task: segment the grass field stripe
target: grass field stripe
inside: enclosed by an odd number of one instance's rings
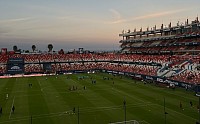
[[[191,117],[184,114],[171,109],[170,110],[182,115],[183,115],[190,118],[194,120],[196,120],[196,119]],[[116,91],[121,92],[120,90],[115,89]],[[144,102],[144,101],[138,98],[137,99],[139,100]],[[156,104],[154,104],[160,106],[162,105]],[[130,97],[133,97],[129,95],[127,95]],[[127,82],[128,82],[128,81],[127,80]],[[130,83],[130,82],[129,81],[129,83]],[[171,93],[170,92],[170,94],[171,94]],[[169,109],[169,108],[168,107],[168,109]]]
[[[11,108],[9,116],[9,120],[11,118],[12,110],[12,108],[14,104],[15,96],[14,96]]]
[[[123,108],[123,105],[119,105],[121,106],[111,106],[105,107],[91,108],[92,107],[88,108],[84,108],[80,109],[82,113],[83,112],[87,112],[85,113],[89,112],[102,111],[106,110],[110,110],[114,109]],[[57,115],[65,114],[67,112],[72,112],[72,110],[67,111],[54,113],[44,114],[37,115],[33,115],[31,116],[35,118],[38,117],[44,117],[48,116]],[[147,104],[143,104],[137,103],[139,104],[130,104],[126,106],[129,108],[144,106],[149,105],[147,106],[155,105],[157,104],[149,104],[151,103]],[[30,117],[28,116],[23,116],[25,117],[21,117],[11,118],[14,119],[21,119]]]
[[[143,120],[141,121],[137,121],[140,123],[144,123],[151,124],[147,122],[148,121]]]
[[[95,109],[106,109],[119,108],[123,108],[123,105],[119,105],[117,106],[110,106],[104,107],[106,106],[100,107],[95,107]],[[153,104],[149,102],[150,103],[144,104],[139,103],[135,104],[127,104],[127,107],[131,107],[134,106],[135,107],[139,106],[143,105],[141,106],[146,105],[155,105]],[[80,108],[81,111],[88,110],[94,110],[94,107],[90,107],[86,108]]]
[[[23,121],[30,120],[30,116],[26,116],[26,118],[17,119],[13,119],[6,121],[0,122],[1,123],[7,123],[12,122]],[[42,116],[32,117],[32,119],[36,119],[45,118],[55,117],[60,116],[65,116],[63,115],[67,116],[64,114],[56,114],[56,115]]]
[[[102,111],[107,111],[119,109],[123,110],[123,107],[117,107],[119,108],[115,107],[116,108],[112,107],[111,108],[101,109],[95,109],[91,110],[93,109],[89,110],[81,111],[81,113],[90,113]],[[127,108],[134,108],[147,106],[147,104],[143,104],[139,105],[129,107],[131,106],[128,107],[127,105]],[[148,106],[154,106],[157,104],[148,104]]]
[[[55,113],[44,114],[36,115],[32,115],[33,119],[42,118],[53,117],[58,116],[62,116],[67,114],[67,112],[72,112],[72,110],[70,110],[68,111],[61,112]],[[119,107],[121,108],[108,107],[105,109],[100,109],[105,107],[99,107],[100,110],[95,110],[95,108],[93,109],[83,109],[82,108],[81,113],[87,113],[101,111],[107,110],[118,109],[122,108],[122,106],[116,106],[114,107]],[[27,120],[31,117],[29,116],[23,116],[25,117],[21,117],[13,118],[9,121],[0,122],[0,123],[11,122],[16,121]],[[146,106],[146,104],[144,105],[145,104],[132,104],[132,107],[137,107]],[[155,104],[147,104],[148,105],[157,105]],[[87,111],[82,111],[85,110]]]
[[[147,103],[143,100],[135,97],[133,97],[127,93],[126,93],[115,88],[112,90],[114,90],[120,93],[125,94],[131,98],[136,99],[144,103]],[[72,81],[78,83],[72,79],[71,78]],[[87,79],[86,82],[89,82]]]
[[[174,90],[168,89],[170,88],[156,86],[148,83],[144,86],[143,82],[138,81],[135,84],[133,79],[123,76],[121,79],[120,76],[113,76],[109,74],[102,73],[94,74],[80,73],[82,74],[66,75],[59,75],[58,79],[54,76],[49,76],[47,81],[44,77],[28,78],[8,79],[0,79],[0,90],[0,103],[5,111],[5,115],[0,118],[0,124],[29,124],[32,115],[33,123],[44,124],[54,124],[59,123],[61,124],[66,123],[73,124],[77,123],[77,113],[73,113],[73,107],[79,106],[81,123],[86,124],[107,124],[113,122],[119,122],[124,120],[124,108],[122,99],[126,96],[127,102],[126,106],[127,108],[127,120],[135,120],[140,123],[145,124],[157,124],[164,123],[163,104],[163,96],[167,99],[166,111],[170,114],[167,115],[167,123],[174,124],[182,123],[189,124],[193,124],[198,120],[199,114],[197,109],[198,101],[198,97],[194,96],[194,93],[178,87]],[[14,105],[17,109],[16,113],[10,113],[10,108],[14,99]],[[113,85],[112,80],[103,80],[103,77],[113,78],[115,85]],[[79,89],[71,91],[68,89],[73,86],[73,85]],[[4,100],[6,93],[10,94],[9,100]],[[83,77],[81,76],[90,77],[83,80],[78,80],[78,77]],[[97,81],[97,85],[93,85],[91,78]],[[30,89],[27,85],[32,82],[34,86]],[[180,101],[183,105],[184,110],[181,110],[179,105]],[[191,100],[193,104],[192,108],[190,104]],[[88,87],[85,91],[83,86]],[[42,88],[44,92],[40,92]],[[5,82],[8,80],[8,83]]]
[[[185,116],[190,118],[194,120],[196,120],[196,119],[186,115],[182,113],[176,111],[169,108],[167,109],[171,109],[169,110],[173,111],[177,113]],[[121,91],[115,89],[116,91],[121,92]],[[156,104],[154,104],[160,106],[162,105]],[[141,100],[141,101],[145,102],[142,100]],[[128,96],[131,97],[133,96]],[[139,100],[140,100],[140,99],[139,98]]]
[[[38,82],[40,87],[41,87],[41,85],[40,81]]]
[[[41,86],[40,80],[38,83],[40,87],[40,91],[43,92],[43,88]]]
[[[39,118],[46,117],[58,116],[62,116],[62,115],[67,113],[68,112],[72,112],[72,110],[68,110],[70,111],[65,111],[61,112],[53,113],[44,114],[32,115],[33,118],[36,118],[41,117]],[[21,117],[16,117],[9,120],[24,120],[22,119],[30,118],[30,116],[25,116]],[[0,123],[1,123],[1,122],[0,121]]]
[[[88,113],[92,112],[103,111],[117,109],[121,109],[124,107],[121,105],[119,106],[113,106],[105,107],[91,108],[82,108],[81,111],[83,113]],[[38,118],[46,117],[59,116],[60,114],[60,116],[64,114],[66,114],[66,112],[71,112],[71,110],[68,111],[55,113],[44,114],[38,115],[32,115],[33,118],[37,118],[40,117]],[[139,107],[149,105],[147,106],[157,105],[155,104],[131,104],[127,105],[128,108]],[[12,118],[15,119],[22,119],[29,118],[29,116],[23,116],[25,117]]]
[[[164,93],[173,95],[187,99],[185,98],[189,99],[193,99],[190,97],[186,97],[182,95],[178,95],[178,94],[168,92],[165,90],[161,91],[164,92]],[[120,79],[127,82],[131,84],[135,84],[131,81],[128,81],[127,79]],[[148,88],[150,88],[154,90],[156,90],[152,88],[154,87],[149,87],[148,85]],[[164,88],[166,88],[165,86]],[[159,88],[159,90],[160,90],[160,89]],[[198,100],[197,99],[197,101],[198,101]]]
[[[127,93],[121,91],[116,89],[115,87],[113,90],[117,91],[117,92],[125,94],[129,97],[135,99],[136,99],[144,103],[147,103],[145,101],[136,97],[133,97]]]
[[[167,107],[166,106],[167,109],[174,112],[178,114],[180,114],[189,118],[193,119],[194,120],[198,120],[194,118],[189,116],[177,111],[171,109]],[[155,105],[160,106],[164,107],[162,105],[156,104]]]

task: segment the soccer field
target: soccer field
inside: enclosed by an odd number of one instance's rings
[[[178,88],[174,90],[155,86],[152,84],[145,84],[139,81],[135,82],[135,81],[127,77],[115,76],[102,73],[98,73],[94,74],[77,74],[69,75],[49,76],[37,77],[0,79],[0,106],[2,106],[3,111],[0,117],[0,124],[74,124],[107,124],[111,122],[121,122],[125,120],[124,99],[126,102],[126,120],[136,120],[141,124],[165,124],[164,105],[164,97],[165,99],[165,108],[167,113],[166,116],[166,124],[194,124],[199,118],[199,114],[197,109],[198,99],[193,92]],[[14,104],[15,110],[13,114],[12,109],[11,109]],[[183,109],[180,108],[180,101],[182,104]],[[193,106],[190,105],[190,100],[193,104]],[[8,99],[6,98],[6,94],[8,94]],[[96,83],[92,83],[92,81],[96,81]],[[28,85],[32,83],[32,87]],[[79,79],[83,77],[85,79]]]

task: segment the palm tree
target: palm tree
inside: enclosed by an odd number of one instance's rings
[[[13,46],[13,51],[16,52],[18,51],[18,49],[16,45]]]
[[[51,52],[53,48],[53,45],[52,44],[48,44],[49,53],[50,52]]]
[[[33,45],[32,46],[33,53],[35,51],[36,47],[37,46]]]

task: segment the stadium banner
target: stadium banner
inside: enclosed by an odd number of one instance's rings
[[[113,73],[113,71],[111,71],[107,70],[107,73]]]
[[[119,74],[124,75],[126,74],[123,72],[119,72]]]
[[[24,59],[22,58],[9,58],[7,65],[7,73],[10,74],[20,74],[24,73]]]
[[[166,79],[164,82],[169,84],[173,84],[177,86],[179,85],[179,82],[171,80]]]
[[[118,71],[117,73],[117,71],[107,70],[107,73],[117,74],[121,74],[130,76],[131,77],[135,77],[137,79],[146,80],[150,80],[155,81],[161,83],[163,83],[171,85],[173,84],[173,85],[185,88],[199,87],[198,86],[183,82],[181,82],[173,80],[167,79],[162,77],[154,76],[145,75],[133,73],[126,72],[122,72]],[[200,93],[200,85],[199,88],[197,88]]]
[[[51,71],[52,69],[51,63],[44,63],[43,66],[43,70],[46,71]]]
[[[87,71],[79,70],[74,70],[73,73],[83,73]]]
[[[142,75],[138,74],[135,74],[135,77],[138,78],[142,78]]]
[[[111,73],[118,74],[120,73],[116,71],[114,71]]]
[[[7,53],[7,48],[1,48],[1,55],[6,55]]]
[[[155,79],[151,76],[146,76],[145,78],[148,80],[153,80]]]

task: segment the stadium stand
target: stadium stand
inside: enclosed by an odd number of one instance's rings
[[[118,73],[125,73],[129,75],[133,75],[138,76],[138,75],[142,78],[149,78],[149,76],[157,81],[161,78],[166,81],[170,80],[171,82],[175,81],[195,85],[199,84],[200,76],[200,24],[198,19],[190,24],[169,27],[159,29],[155,29],[150,31],[137,31],[126,33],[118,34],[124,38],[120,41],[121,53],[84,53],[80,54],[74,53],[55,53],[51,54],[47,53],[33,54],[22,54],[0,55],[0,74],[8,74],[7,70],[8,62],[9,58],[24,58],[24,74],[39,73],[44,73],[71,72],[80,71],[101,70]],[[186,28],[189,25],[191,29]]]

